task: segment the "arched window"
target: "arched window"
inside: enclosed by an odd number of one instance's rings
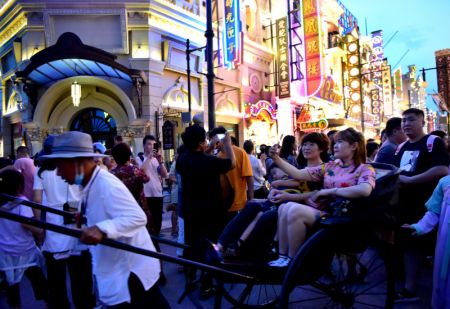
[[[117,130],[116,123],[113,117],[106,112],[100,109],[94,108],[89,108],[81,111],[76,115],[71,125],[71,130],[84,132],[90,134],[94,142],[101,142],[105,144],[106,148],[111,148],[114,143],[113,139],[117,134]]]

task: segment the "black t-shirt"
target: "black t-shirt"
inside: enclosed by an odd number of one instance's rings
[[[431,168],[438,166],[443,166],[447,167],[449,164],[449,160],[444,143],[441,139],[437,137],[433,140],[429,139],[429,135],[425,135],[422,139],[414,143],[408,141],[399,147],[402,148],[394,155],[394,165],[402,169],[401,175],[409,176],[413,176],[424,173]],[[439,180],[430,182],[412,185],[402,186],[399,192],[401,216],[405,222],[413,220],[417,220],[422,217],[426,210],[424,206],[425,203],[431,195]],[[426,145],[432,141],[433,145]]]
[[[177,172],[180,174],[182,182],[182,194],[183,216],[185,220],[185,229],[187,239],[196,239],[199,237],[205,237],[214,240],[218,235],[222,226],[220,220],[222,220],[226,210],[223,208],[221,198],[220,174],[228,172],[231,168],[231,160],[218,158],[201,152],[188,152],[181,155],[178,159],[176,165]]]

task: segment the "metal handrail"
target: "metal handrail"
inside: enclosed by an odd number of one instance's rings
[[[255,282],[255,278],[238,273],[222,269],[217,267],[186,259],[172,256],[162,253],[139,248],[110,239],[104,238],[99,244],[118,249],[170,262],[186,266],[194,267],[214,274],[230,276],[245,282]],[[32,218],[26,217],[2,210],[0,209],[0,218],[2,218],[45,229],[76,238],[80,238],[83,231],[49,223]]]
[[[7,195],[9,194],[0,193],[0,197],[4,197],[11,202],[24,205],[29,207],[58,215],[69,218],[74,218],[75,214],[72,212],[65,211],[42,205],[41,204],[22,199],[15,196]],[[151,235],[152,240],[156,241],[159,243],[167,244],[176,247],[184,249],[188,249],[189,247],[188,245],[169,240],[161,237]]]

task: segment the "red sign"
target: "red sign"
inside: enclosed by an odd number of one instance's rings
[[[306,96],[314,96],[320,89],[322,81],[322,61],[321,48],[320,25],[320,18],[318,2],[317,0],[304,0],[302,9],[303,15],[304,36],[305,48],[306,79],[307,88],[306,91]]]

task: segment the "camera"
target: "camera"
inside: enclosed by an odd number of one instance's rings
[[[154,143],[153,148],[154,150],[158,151],[160,149],[161,145],[159,141],[158,141]]]

